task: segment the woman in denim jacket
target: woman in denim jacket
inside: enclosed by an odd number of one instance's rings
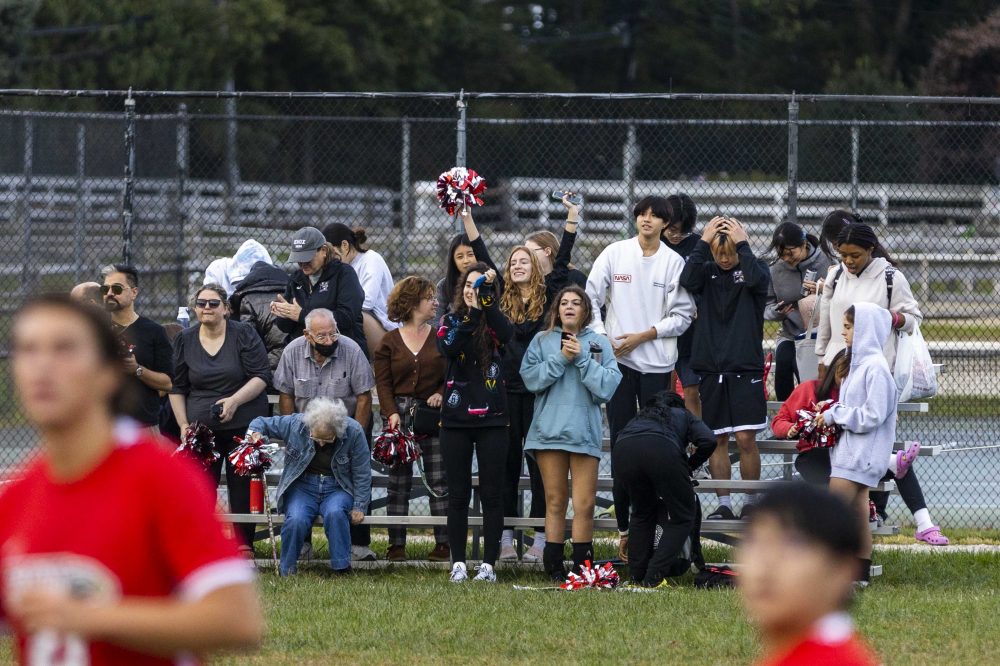
[[[277,490],[277,507],[286,514],[281,533],[280,573],[283,577],[296,573],[298,553],[318,514],[322,516],[324,529],[330,545],[330,567],[340,574],[350,570],[351,554],[350,525],[362,523],[371,498],[371,476],[370,455],[364,431],[356,421],[348,417],[343,401],[317,398],[311,401],[303,414],[254,419],[248,426],[247,437],[257,433],[266,437],[280,439],[286,443],[284,466]]]

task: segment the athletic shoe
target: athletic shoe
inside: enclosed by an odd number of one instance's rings
[[[543,549],[534,544],[530,549],[523,554],[522,559],[522,563],[533,563],[531,564],[542,562],[543,556]]]
[[[446,562],[450,561],[450,549],[447,543],[438,543],[428,556],[428,560],[432,562]]]
[[[731,508],[721,504],[717,509],[708,515],[704,520],[736,520],[736,517]]]
[[[454,563],[450,574],[449,581],[453,583],[463,583],[467,581],[468,577],[466,565],[462,561]]]
[[[512,544],[503,544],[500,551],[499,558],[500,561],[518,561],[517,552]]]
[[[493,566],[483,563],[477,567],[477,574],[473,580],[482,582],[495,583],[497,580]]]
[[[298,561],[308,561],[312,559],[313,555],[313,544],[309,541],[304,541],[299,553],[298,557]]]
[[[386,560],[392,562],[402,562],[408,559],[404,545],[390,545],[387,552]]]
[[[754,505],[750,503],[746,503],[742,508],[740,518],[740,520],[745,520],[749,518],[752,514],[755,509]]]
[[[351,557],[352,561],[376,561],[377,557],[376,555],[369,546],[351,545]]]

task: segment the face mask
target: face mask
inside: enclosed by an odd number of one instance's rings
[[[320,344],[313,342],[313,348],[319,353],[323,356],[328,358],[333,355],[337,347],[338,342],[334,342],[331,344]]]

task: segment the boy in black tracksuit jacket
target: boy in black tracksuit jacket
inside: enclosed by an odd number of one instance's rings
[[[752,254],[744,227],[736,220],[718,217],[710,222],[687,263],[680,279],[680,285],[699,297],[697,329],[692,351],[692,369],[701,376],[700,390],[703,421],[717,435],[717,447],[710,460],[710,470],[714,479],[731,479],[728,436],[734,434],[740,454],[741,479],[755,480],[760,478],[760,457],[755,440],[756,432],[767,426],[766,398],[764,389],[763,318],[770,278],[768,266]],[[719,491],[720,507],[707,518],[734,519],[728,491]]]
[[[611,458],[616,472],[630,495],[632,507],[628,548],[629,569],[633,582],[654,588],[666,577],[684,574],[690,563],[700,564],[700,545],[694,541],[693,532],[698,515],[698,506],[690,474],[708,460],[716,446],[715,434],[700,420],[684,408],[681,399],[670,391],[661,391],[620,432]],[[663,529],[659,541],[654,547],[656,526]],[[685,557],[683,551],[689,536],[691,552]],[[695,451],[688,457],[686,450],[689,443],[695,445]]]
[[[325,308],[333,312],[339,332],[358,344],[367,359],[371,359],[363,329],[362,307],[364,302],[364,292],[356,272],[351,266],[337,259],[331,259],[324,267],[315,284],[300,269],[292,275],[283,296],[288,303],[297,302],[302,309],[298,321],[278,317],[276,323],[279,329],[288,334],[289,341],[302,335],[305,328],[305,318],[312,309]]]
[[[508,419],[505,384],[502,369],[502,346],[513,336],[513,326],[500,310],[495,283],[485,283],[477,290],[478,308],[465,306],[444,316],[437,332],[438,348],[448,361],[441,415],[440,443],[448,483],[449,499],[447,523],[453,564],[465,563],[473,452],[477,457],[484,525],[484,563],[492,567],[497,560],[504,520],[502,498],[508,440]],[[488,351],[488,365],[483,368],[483,351]],[[486,335],[482,336],[481,324],[485,324]],[[484,273],[488,267],[478,264]]]

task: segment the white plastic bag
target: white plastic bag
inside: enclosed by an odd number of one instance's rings
[[[935,369],[926,343],[918,324],[912,333],[900,332],[897,340],[894,378],[899,392],[899,403],[930,398],[936,395],[938,389]]]

